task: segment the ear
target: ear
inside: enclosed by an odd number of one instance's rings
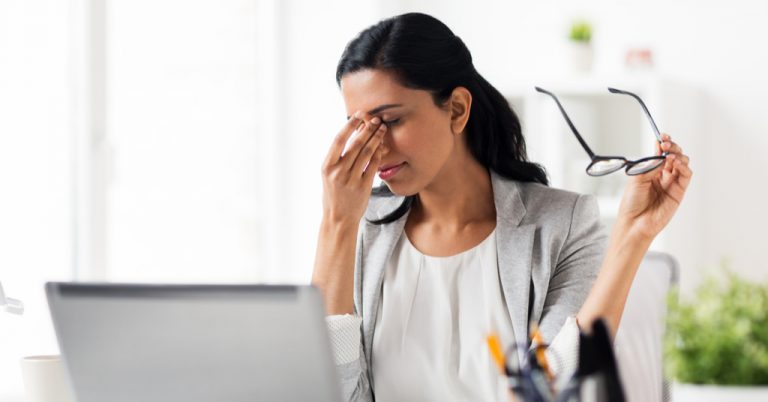
[[[456,87],[453,91],[449,100],[450,113],[451,117],[451,129],[454,134],[459,134],[463,132],[469,118],[470,114],[472,100],[472,96],[469,90],[463,87]]]

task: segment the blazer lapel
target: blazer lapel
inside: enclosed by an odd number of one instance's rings
[[[534,245],[535,225],[531,224],[520,225],[526,212],[517,182],[502,178],[495,172],[491,171],[492,183],[497,214],[497,252],[499,276],[503,292],[517,342],[526,345],[528,341],[528,327],[531,284],[531,276]]]
[[[376,225],[367,224],[363,240],[363,253],[364,259],[360,273],[361,277],[363,318],[364,344],[366,356],[372,356],[372,350],[373,332],[379,305],[379,301],[382,295],[382,283],[387,264],[398,241],[404,231],[404,227],[408,216],[408,212],[403,216],[390,224]],[[392,197],[384,201],[377,211],[377,216],[368,217],[368,219],[380,219],[396,209],[403,201],[404,197]]]

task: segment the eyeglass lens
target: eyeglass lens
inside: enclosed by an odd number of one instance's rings
[[[654,169],[660,166],[664,161],[664,159],[650,159],[641,161],[631,166],[627,169],[627,174],[632,175],[637,175],[645,173]]]
[[[587,173],[594,176],[600,176],[608,174],[616,171],[620,169],[625,165],[626,161],[623,159],[603,159],[594,162],[587,167]]]

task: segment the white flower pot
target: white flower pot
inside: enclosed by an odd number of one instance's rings
[[[592,70],[593,58],[593,49],[591,43],[571,41],[570,44],[570,50],[571,64],[574,71],[578,73],[588,73]]]
[[[673,387],[672,402],[764,402],[768,401],[768,386],[741,386],[707,385],[679,384],[675,383]]]

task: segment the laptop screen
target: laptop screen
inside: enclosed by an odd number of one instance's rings
[[[148,285],[49,283],[47,287],[49,303],[63,359],[78,401],[85,402],[120,401],[230,401],[339,401],[338,385],[325,323],[322,302],[316,289],[307,286],[227,285]]]

